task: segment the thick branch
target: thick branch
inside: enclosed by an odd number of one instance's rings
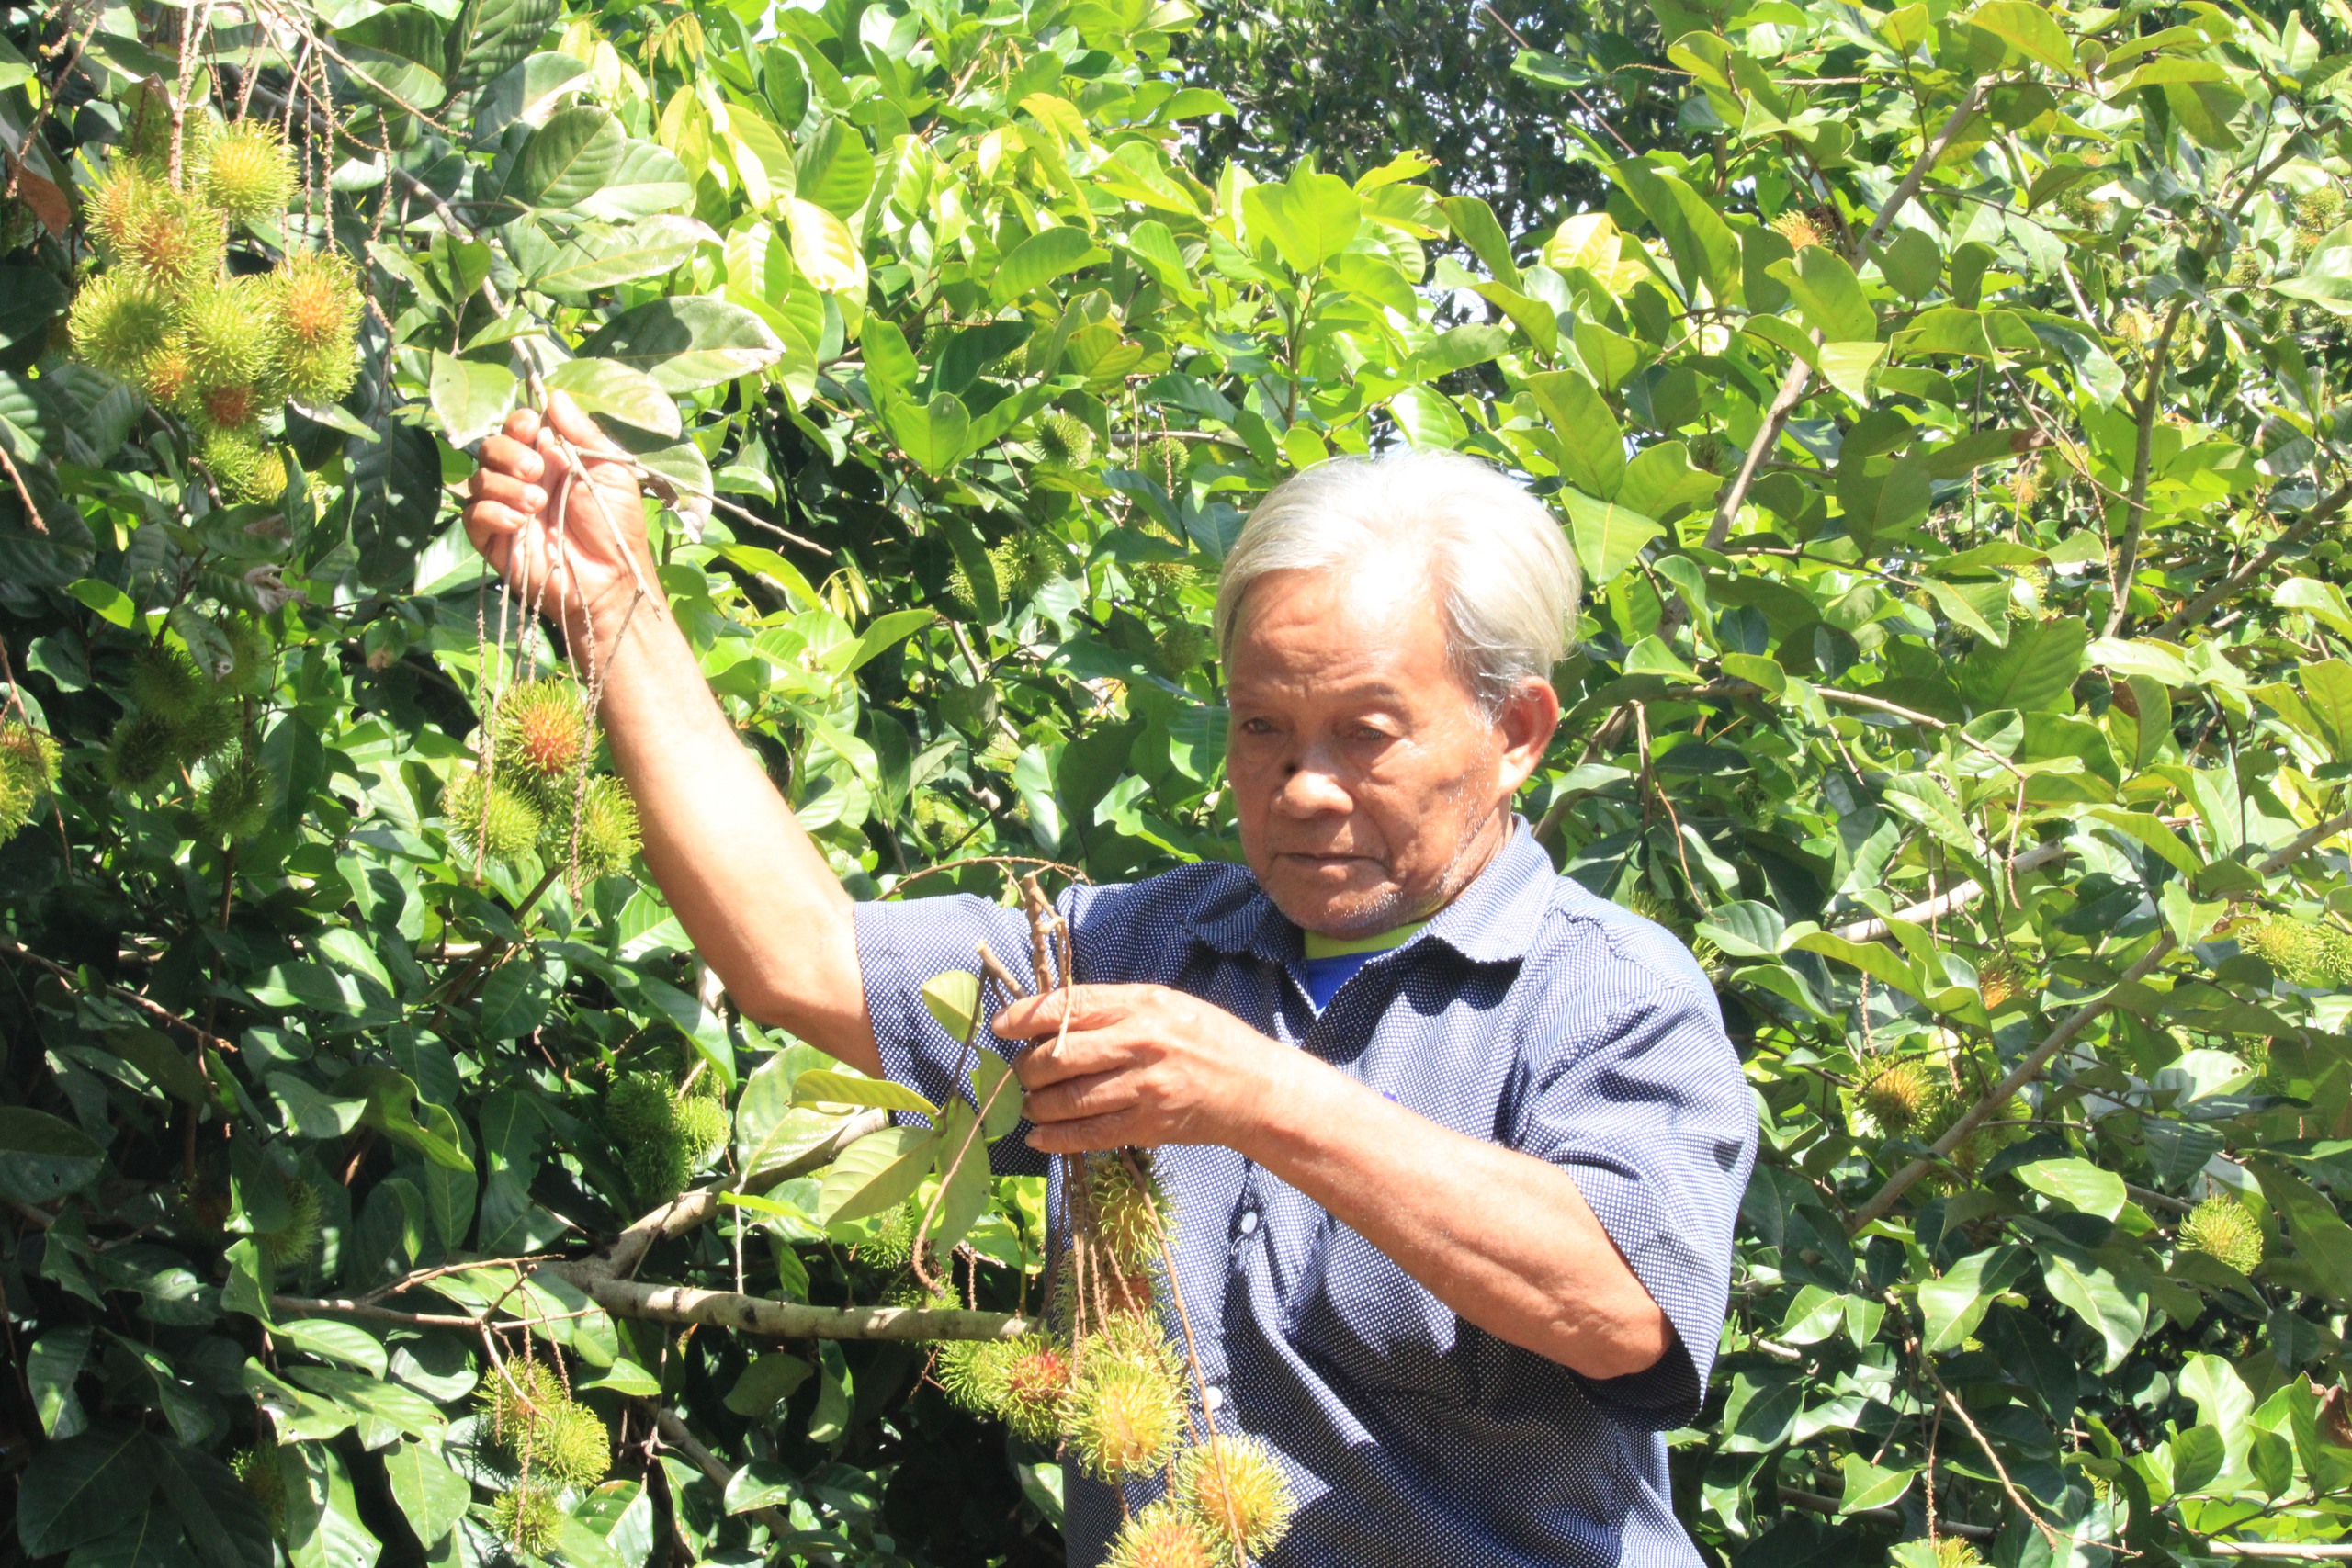
[[[888,1114],[871,1110],[847,1121],[821,1144],[743,1179],[721,1178],[686,1191],[631,1224],[605,1253],[600,1267],[617,1276],[631,1273],[652,1245],[694,1229],[714,1218],[728,1192],[760,1193],[791,1179],[831,1163],[854,1142],[888,1125]]]
[[[656,1427],[663,1442],[676,1450],[719,1488],[723,1496],[735,1471],[698,1439],[679,1417],[665,1408],[656,1409]],[[797,1533],[787,1517],[773,1507],[761,1506],[745,1510],[745,1516],[768,1528],[778,1540]],[[838,1568],[839,1560],[822,1549],[808,1545],[795,1545],[786,1550],[819,1568]]]
[[[652,1285],[619,1279],[592,1265],[549,1265],[549,1270],[579,1286],[609,1313],[624,1317],[702,1325],[786,1338],[909,1341],[1012,1339],[1038,1330],[1036,1321],[1017,1314],[950,1309],[824,1307],[676,1285]]]
[[[2211,610],[2262,573],[2319,527],[2335,518],[2352,500],[2352,483],[2346,483],[2322,499],[2301,520],[2278,535],[2260,553],[2177,610],[2149,635],[2155,639],[2169,640],[2196,625]]]
[[[1781,1503],[1815,1512],[1894,1525],[1905,1524],[1905,1516],[1898,1510],[1889,1507],[1847,1510],[1838,1498],[1781,1485],[1776,1489],[1776,1496]],[[1999,1532],[1991,1527],[1945,1520],[1939,1523],[1940,1533],[1970,1540],[1984,1541],[1993,1540]]]
[[[1891,917],[1873,917],[1832,930],[1831,934],[1854,942],[1882,940],[1890,934],[1890,919],[1917,924],[1933,920],[1970,903],[1984,894],[1984,886],[1973,878],[1966,879],[1925,900],[1894,912]],[[2011,873],[2025,873],[2064,857],[2072,852],[2064,840],[2036,844],[2007,861]]]
[[[2109,989],[2075,1011],[1984,1096],[1969,1107],[1926,1155],[1905,1165],[1849,1216],[1849,1230],[1858,1230],[1888,1213],[1907,1190],[1948,1157],[1986,1118],[2042,1073],[2050,1062],[2096,1020],[2112,1008],[2119,994],[2154,970],[2176,949],[2176,938],[2168,931]],[[2309,829],[2254,866],[2256,874],[2267,876],[2289,865],[2324,840],[2352,827],[2352,812],[2346,812]]]

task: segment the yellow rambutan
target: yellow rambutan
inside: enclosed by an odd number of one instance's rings
[[[2203,1200],[2178,1225],[2176,1241],[2181,1248],[2211,1256],[2241,1274],[2250,1274],[2262,1263],[2266,1247],[2260,1225],[2248,1207],[2233,1196],[2218,1192]]]
[[[570,681],[555,678],[523,682],[507,690],[498,700],[496,745],[500,762],[528,785],[561,785],[569,783],[577,771],[585,766],[595,741],[580,690]]]
[[[198,184],[206,200],[233,222],[250,223],[284,210],[293,192],[296,178],[292,157],[275,127],[265,120],[248,118],[231,123],[210,137],[202,151]]]
[[[1164,1228],[1173,1235],[1160,1185],[1149,1170],[1150,1152],[1137,1149],[1132,1156],[1146,1174],[1139,1179],[1123,1151],[1102,1151],[1086,1156],[1085,1166],[1093,1234],[1118,1264],[1130,1272],[1148,1272],[1161,1263],[1160,1236]]]
[[[1018,1342],[1019,1351],[1008,1359],[1002,1372],[1002,1392],[997,1411],[1015,1434],[1033,1441],[1050,1442],[1058,1433],[1070,1382],[1069,1358],[1060,1347],[1041,1336],[1033,1336]]]
[[[1229,1560],[1220,1555],[1200,1525],[1188,1512],[1163,1499],[1147,1506],[1124,1523],[1113,1542],[1104,1568],[1223,1568]]]
[[[492,1504],[492,1524],[496,1534],[514,1551],[533,1557],[545,1556],[553,1544],[564,1515],[551,1495],[537,1486],[522,1485],[500,1493]]]
[[[1267,1446],[1252,1437],[1222,1433],[1178,1456],[1176,1496],[1211,1535],[1254,1559],[1272,1550],[1287,1529],[1297,1506],[1289,1481]]]
[[[1856,1098],[1882,1130],[1891,1135],[1905,1135],[1925,1122],[1939,1096],[1940,1085],[1926,1066],[1917,1060],[1890,1063],[1874,1074],[1860,1090]]]
[[[1182,1432],[1183,1403],[1180,1375],[1166,1352],[1145,1358],[1116,1354],[1098,1343],[1090,1345],[1066,1404],[1067,1432],[1072,1450],[1090,1472],[1113,1484],[1145,1475],[1160,1467],[1170,1457]]]
[[[68,321],[74,350],[87,363],[120,379],[139,375],[150,357],[165,343],[173,328],[173,311],[169,301],[147,276],[133,268],[114,268],[90,278],[75,296]]]

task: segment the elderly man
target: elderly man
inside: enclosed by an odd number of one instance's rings
[[[1706,979],[1673,937],[1556,875],[1510,803],[1542,761],[1560,712],[1547,672],[1561,655],[1577,582],[1557,524],[1517,485],[1469,458],[1422,455],[1325,463],[1267,496],[1222,568],[1216,618],[1231,712],[1227,766],[1247,867],[1195,863],[1138,884],[1067,893],[1079,984],[1062,1039],[1058,996],[1013,1004],[991,1022],[1028,1093],[1028,1148],[1046,1154],[1152,1145],[1176,1215],[1176,1269],[1218,1423],[1263,1437],[1289,1472],[1302,1508],[1271,1562],[1285,1568],[1591,1568],[1698,1562],[1671,1509],[1664,1434],[1697,1413],[1725,1306],[1733,1222],[1753,1156],[1755,1111]],[[644,818],[646,859],[684,926],[749,1016],[786,1028],[852,1065],[945,1097],[956,1051],[918,998],[927,976],[971,963],[978,940],[1007,957],[1028,951],[1018,915],[971,897],[855,905],[710,698],[690,648],[658,603],[628,609],[646,560],[637,487],[589,422],[558,397],[551,424],[584,454],[586,486],[530,412],[487,443],[466,522],[486,558],[599,649],[605,725]],[[1067,1530],[1072,1563],[1099,1562],[1122,1510],[1109,1487],[1073,1478]]]

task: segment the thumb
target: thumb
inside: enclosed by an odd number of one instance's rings
[[[552,389],[548,394],[547,412],[549,426],[560,435],[584,455],[595,455],[617,457],[623,456],[591,417],[579,408],[566,392]]]

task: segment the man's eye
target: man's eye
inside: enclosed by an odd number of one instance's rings
[[[1243,733],[1254,736],[1263,736],[1274,733],[1274,728],[1271,722],[1263,718],[1253,717],[1242,721],[1240,728]]]

